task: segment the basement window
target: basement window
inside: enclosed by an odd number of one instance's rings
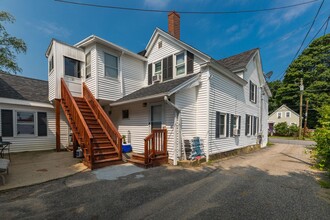
[[[124,119],[128,119],[129,117],[129,110],[122,110],[122,118]]]

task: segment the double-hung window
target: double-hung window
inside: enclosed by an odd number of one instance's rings
[[[254,83],[253,84],[251,80],[250,83],[250,101],[254,103],[258,102],[257,101],[257,87]]]
[[[49,60],[49,73],[53,70],[54,66],[54,57],[53,54]]]
[[[291,116],[291,112],[287,111],[286,114],[286,118],[290,118]]]
[[[90,52],[86,54],[86,59],[85,57],[86,61],[85,66],[86,78],[89,78],[91,75],[91,54]]]
[[[232,137],[235,136],[239,136],[240,134],[240,129],[241,117],[238,115],[233,115],[232,113],[231,118],[231,132],[230,136]]]
[[[246,115],[246,122],[245,126],[246,124],[245,129],[245,135],[249,136],[250,135],[253,133],[253,116],[249,115]]]
[[[277,113],[277,117],[278,119],[282,118],[282,113],[280,112]]]
[[[184,75],[186,71],[185,68],[186,70],[185,59],[185,53],[183,52],[176,55],[176,74],[177,76],[182,75]]]
[[[155,63],[155,73],[154,71],[155,75],[161,75],[162,73],[162,63],[163,62],[159,61]]]
[[[80,66],[80,61],[71,58],[65,57],[64,56],[65,64],[65,75],[79,78],[81,77]]]
[[[35,133],[35,116],[34,112],[28,112],[18,111],[16,115],[16,134],[19,135],[34,135]]]
[[[229,114],[218,112],[216,112],[216,126],[215,137],[218,138],[228,137],[229,129],[228,125],[229,123]]]
[[[118,57],[105,53],[105,76],[117,79],[118,77]]]

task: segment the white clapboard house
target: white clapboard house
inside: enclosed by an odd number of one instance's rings
[[[168,32],[156,28],[143,52],[135,53],[108,41],[93,35],[72,46],[53,39],[45,53],[49,63],[48,82],[48,105],[53,104],[47,110],[48,142],[37,135],[39,128],[39,111],[37,107],[32,109],[35,124],[34,135],[28,138],[44,140],[44,148],[54,147],[55,143],[58,150],[69,143],[68,136],[71,129],[74,147],[79,145],[83,148],[86,166],[95,168],[121,162],[123,138],[131,144],[134,153],[130,161],[147,165],[161,163],[168,159],[175,164],[185,157],[184,142],[197,136],[201,141],[207,159],[214,155],[250,146],[267,146],[267,138],[268,100],[271,94],[263,75],[259,49],[254,49],[220,60],[215,59],[180,40],[180,16],[174,12],[168,14],[169,28]],[[0,108],[13,110],[14,126],[11,139],[14,145],[21,145],[17,131],[17,113],[21,107],[12,103]],[[36,140],[18,148],[24,150],[40,149]],[[37,92],[38,88],[34,87],[33,91]],[[11,114],[5,110],[4,114]],[[5,123],[10,122],[9,118]]]

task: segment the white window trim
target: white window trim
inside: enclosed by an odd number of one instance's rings
[[[247,135],[245,135],[249,137],[253,135],[252,132],[253,134],[253,120],[254,122],[253,117],[252,115],[248,115],[249,119],[248,118],[249,122],[249,126],[248,124],[249,131]],[[247,129],[246,127],[245,129]]]
[[[291,117],[291,113],[292,112],[289,111],[285,112],[285,116],[286,118],[290,118]],[[289,116],[287,116],[287,113],[289,113]]]
[[[118,80],[119,82],[120,74],[120,58],[119,56],[112,53],[110,53],[105,51],[103,52],[104,66],[103,64],[104,69],[103,73],[105,78],[114,80]],[[105,57],[106,55],[110,55],[116,57],[117,59],[117,77],[115,78],[116,77],[107,76],[106,73],[106,66]]]
[[[253,98],[249,100],[253,103],[256,103],[257,101],[257,92],[258,88],[256,84],[251,81],[249,82],[251,83],[253,87],[253,91],[254,93],[253,97],[249,97],[251,98]],[[250,92],[251,94],[251,89]]]
[[[19,110],[15,110],[13,111],[14,113],[14,135],[12,136],[17,137],[35,137],[39,136],[37,134],[38,130],[37,125],[38,127],[37,118],[37,112],[33,111]],[[22,112],[33,113],[34,117],[34,134],[17,134],[17,114],[18,112]],[[47,135],[48,137],[48,134]]]
[[[85,59],[85,77],[86,79],[91,78],[92,74],[91,63],[92,59],[91,55],[91,51],[90,50],[87,54],[86,52]],[[90,57],[90,62],[88,66],[87,63],[87,57],[88,53]],[[90,67],[90,74],[88,78],[87,77],[87,68]]]
[[[221,124],[219,124],[219,138],[222,139],[227,138],[227,125],[228,127],[227,122],[227,114],[225,113],[220,112],[220,120],[221,118],[221,116],[224,115],[224,131],[222,135],[221,132]],[[219,121],[221,122],[221,120]]]
[[[163,60],[161,60],[163,59],[159,60],[153,63],[153,76],[157,75],[155,74],[160,74],[162,77],[163,71],[162,73],[163,69]],[[159,73],[156,73],[156,64],[159,63],[161,64],[161,68]]]
[[[235,129],[239,129],[239,117],[241,116],[237,115],[234,115],[234,119],[235,121],[233,129],[234,128]]]
[[[174,54],[173,58],[174,56],[174,62],[175,62],[173,66],[173,78],[178,78],[183,77],[187,75],[187,51],[181,51],[179,52],[175,54]],[[183,54],[182,53],[184,54],[184,58],[185,72],[183,74],[177,75],[177,58],[176,60],[177,55]],[[182,65],[181,63],[180,65]]]
[[[277,112],[277,119],[281,119],[282,117],[282,112]]]
[[[48,70],[50,76],[54,71],[55,62],[54,61],[54,55],[51,55],[50,59],[48,61],[48,66],[49,72]],[[52,62],[52,69],[50,69],[50,67],[49,63]]]
[[[151,129],[151,112],[152,106],[154,106],[161,105],[162,111],[162,123],[161,127],[164,127],[166,125],[165,122],[165,107],[163,103],[164,102],[155,102],[151,103],[148,103],[149,107],[149,118],[148,116],[149,120],[149,134],[152,130]]]
[[[76,79],[81,80],[83,77],[82,73],[84,72],[82,72],[83,68],[82,61],[79,60],[74,58],[63,55],[63,73],[64,77],[72,79]],[[67,75],[65,73],[65,58],[67,58],[78,61],[80,64],[80,77],[73,76]]]

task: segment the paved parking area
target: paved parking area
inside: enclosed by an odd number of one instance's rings
[[[36,151],[32,152],[12,153],[11,156],[11,160],[9,168],[9,174],[5,175],[6,179],[6,183],[4,186],[0,181],[0,191],[14,188],[19,187],[40,183],[51,180],[65,177],[82,171],[88,168],[82,164],[80,159],[73,158],[71,152],[64,151],[60,152],[50,151]]]
[[[104,178],[97,178],[95,171],[79,173],[75,175],[49,182],[20,189],[7,191],[0,194],[0,212],[3,219],[11,219],[25,218],[34,219],[329,219],[330,213],[330,191],[320,187],[316,180],[320,173],[310,168],[311,162],[303,146],[275,144],[271,147],[256,152],[227,159],[203,167],[190,169],[170,166],[159,167],[140,171],[110,179]]]

